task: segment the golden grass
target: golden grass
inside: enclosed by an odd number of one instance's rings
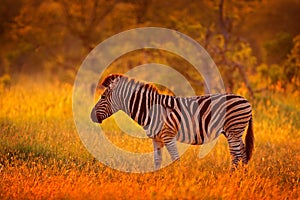
[[[225,138],[221,136],[217,144],[209,154],[203,159],[198,159],[198,147],[192,147],[183,156],[181,160],[157,172],[141,174],[126,173],[111,169],[97,161],[89,154],[82,144],[76,132],[72,117],[71,99],[72,85],[56,83],[36,83],[28,79],[22,79],[10,88],[0,91],[0,175],[0,199],[36,199],[144,199],[300,199],[300,193],[300,110],[299,99],[295,96],[289,95],[284,98],[277,95],[266,98],[262,98],[254,103],[255,113],[254,124],[255,138],[255,151],[252,160],[247,168],[242,168],[233,173],[229,173],[229,153]],[[128,137],[116,129],[110,137],[115,143],[121,146],[125,144]],[[142,151],[148,151],[148,146],[143,149],[143,145],[131,144]]]

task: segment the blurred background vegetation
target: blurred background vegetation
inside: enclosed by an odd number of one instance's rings
[[[210,54],[219,68],[227,90],[234,93],[242,87],[249,97],[265,91],[279,91],[293,93],[297,92],[300,85],[300,0],[243,0],[239,1],[227,0],[216,0],[212,1],[200,0],[183,0],[171,1],[149,0],[48,0],[44,1],[36,0],[2,0],[0,6],[0,81],[1,87],[8,87],[21,74],[43,76],[61,82],[73,83],[77,71],[85,57],[95,46],[109,37],[132,28],[155,26],[177,30],[191,37],[200,43]],[[177,69],[193,83],[197,83],[197,76],[193,76],[192,68],[188,66],[187,62],[172,55],[167,55],[163,52],[146,50],[132,53],[128,56],[122,56],[121,61],[117,61],[111,71],[124,73],[136,65],[155,61],[171,66]]]
[[[300,155],[294,152],[300,152],[300,11],[300,0],[294,0],[148,0],[1,0],[0,7],[0,181],[0,199],[69,199],[98,198],[131,199],[141,196],[150,199],[248,199],[300,199]],[[182,157],[181,162],[155,173],[139,174],[124,173],[111,169],[95,159],[87,150],[81,141],[73,120],[72,103],[72,86],[80,65],[91,50],[104,40],[120,32],[135,28],[152,26],[169,28],[182,32],[200,43],[209,53],[219,68],[227,90],[250,98],[254,113],[255,153],[245,174],[244,170],[233,174],[228,171],[230,157],[225,137],[221,137],[217,145],[205,159],[198,159],[198,146],[192,149]],[[148,63],[160,63],[174,68],[187,78],[198,94],[204,94],[202,80],[189,63],[180,57],[165,51],[147,49],[130,52],[115,60],[105,73],[119,72],[123,74],[136,66]],[[108,139],[117,146],[132,152],[152,152],[152,141],[133,137],[121,129],[112,117],[106,121],[107,135]],[[146,73],[136,78],[148,80]]]

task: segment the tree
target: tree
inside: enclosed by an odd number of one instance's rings
[[[239,76],[241,80],[245,85],[251,98],[254,98],[254,92],[251,85],[247,75],[248,74],[247,69],[246,65],[250,65],[250,67],[254,65],[256,61],[255,57],[252,54],[249,44],[238,35],[235,34],[234,29],[243,19],[241,14],[241,10],[245,11],[245,9],[240,7],[248,6],[247,4],[235,3],[231,2],[226,8],[230,7],[230,15],[226,14],[225,4],[225,0],[220,0],[218,6],[218,20],[220,35],[216,36],[220,42],[216,45],[213,45],[209,48],[212,54],[215,59],[216,64],[221,68],[225,77],[229,91],[233,91],[236,81]]]
[[[85,48],[89,51],[94,48],[97,44],[97,39],[95,38],[96,32],[103,30],[103,22],[107,16],[111,14],[112,10],[115,8],[117,0],[112,1],[108,1],[94,0],[91,1],[79,0],[75,2],[74,1],[60,0],[56,0],[62,8],[64,19],[64,26],[68,29],[68,33],[80,39],[84,48]]]
[[[299,90],[300,84],[300,35],[297,35],[293,40],[294,45],[288,57],[284,63],[284,75],[285,83],[288,84],[292,84],[293,88],[293,90]]]

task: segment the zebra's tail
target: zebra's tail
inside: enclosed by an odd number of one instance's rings
[[[254,137],[252,123],[252,116],[249,121],[247,132],[245,139],[245,148],[247,160],[248,162],[251,158],[254,145]]]

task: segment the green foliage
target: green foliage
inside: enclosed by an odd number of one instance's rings
[[[267,53],[268,53],[265,48],[265,44],[271,42],[277,42],[273,40],[279,39],[278,35],[282,33],[290,35],[290,38],[292,38],[299,34],[300,26],[297,22],[300,17],[299,8],[300,10],[300,2],[296,0],[268,0],[264,1],[257,1],[256,7],[252,11],[249,15],[246,15],[242,25],[239,28],[238,33],[251,42],[251,45],[254,50],[254,54],[259,60],[266,61]],[[273,57],[276,61],[272,60],[272,58],[268,58],[267,62],[274,63],[279,60],[277,59],[279,58]],[[278,56],[285,58],[286,54],[290,52],[287,51],[281,51],[282,55]],[[285,46],[281,47],[285,50]],[[284,60],[280,60],[281,62]]]
[[[137,1],[125,0],[107,1],[103,0],[81,1],[51,0],[47,1],[25,0],[12,1],[4,0],[0,7],[0,39],[1,43],[0,52],[0,77],[4,74],[25,73],[29,74],[43,72],[56,77],[63,82],[73,82],[76,72],[86,55],[98,44],[110,36],[132,28],[153,26],[164,27],[177,30],[191,37],[201,44],[210,54],[219,68],[229,92],[236,91],[245,86],[249,92],[262,89],[260,88],[251,89],[259,80],[250,79],[247,77],[260,77],[260,71],[266,72],[271,84],[277,84],[280,80],[283,86],[291,83],[297,86],[299,79],[296,61],[298,54],[293,53],[289,54],[293,46],[292,38],[298,34],[300,29],[298,21],[300,3],[294,0],[240,1],[193,1],[181,0],[174,2],[154,0],[148,1]],[[185,64],[179,67],[184,62],[171,56],[164,58],[165,54],[159,52],[153,53],[146,52],[142,57],[134,56],[119,65],[119,71],[126,72],[136,66],[149,60],[171,66],[180,71],[186,76],[194,77],[195,72]],[[201,77],[189,78],[192,85],[202,85]],[[268,71],[259,68],[265,64],[269,65]],[[280,69],[280,65],[285,69]]]
[[[300,39],[299,35],[294,38],[293,48],[292,46],[292,48],[286,59],[280,64],[274,64],[270,65],[264,64],[260,65],[257,69],[257,71],[261,79],[264,80],[265,87],[276,89],[277,85],[277,89],[281,88],[289,92],[297,92],[300,85],[300,50]]]
[[[287,58],[284,64],[284,73],[283,71],[284,77],[284,81],[285,79],[287,83],[291,83],[293,85],[293,89],[295,90],[299,89],[300,85],[300,35],[297,35],[294,39],[294,44],[293,48]]]
[[[2,90],[6,88],[10,88],[9,87],[11,84],[11,78],[9,74],[4,74],[4,75],[0,77],[0,94]]]
[[[287,55],[291,50],[293,46],[293,40],[292,36],[288,33],[282,32],[276,34],[275,38],[265,43],[265,46],[264,44],[267,53],[266,58],[267,63],[282,63],[282,61],[286,59]]]

